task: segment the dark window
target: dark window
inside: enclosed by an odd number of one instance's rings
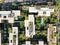
[[[47,0],[42,0],[45,1]]]
[[[8,17],[13,17],[14,15],[14,13],[11,13],[11,15],[10,13]]]
[[[14,13],[11,13],[12,18],[14,15]]]
[[[27,29],[28,31],[28,26]]]
[[[8,17],[11,17],[11,14],[9,14]]]
[[[12,39],[11,42],[12,44]]]
[[[46,14],[45,10],[43,13],[44,14]]]
[[[3,17],[6,18],[6,16]]]
[[[15,31],[14,34],[16,33]]]
[[[1,13],[0,16],[1,18]]]

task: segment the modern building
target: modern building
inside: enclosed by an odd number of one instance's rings
[[[56,31],[56,26],[54,26],[51,24],[50,23],[47,31],[47,37],[48,45],[54,45],[52,44],[56,45],[57,41],[56,43],[57,40],[55,35]]]
[[[12,33],[9,33],[9,28],[8,30],[6,25],[9,23],[11,26],[14,22],[15,24],[15,20],[18,20],[18,16],[20,16],[20,10],[13,10],[11,11],[0,11],[0,27],[1,31],[0,36],[1,37],[0,40],[0,45],[5,44],[7,45],[8,42],[9,45],[13,45],[14,44],[18,45],[18,27],[12,27],[12,31],[11,29]],[[15,37],[16,37],[16,38],[15,39]]]
[[[39,13],[36,15],[41,16],[50,16],[50,13],[53,12],[54,12],[54,8],[52,7],[48,7],[44,8],[40,6],[35,6],[33,7],[29,7],[29,13]]]
[[[29,19],[24,21],[25,23],[25,36],[28,37],[33,37],[34,34],[35,36],[35,28],[34,19],[34,15],[29,15],[28,18]]]
[[[44,45],[44,41],[39,41],[39,45]]]
[[[4,22],[2,21],[4,20],[8,20],[9,23],[14,23],[14,20],[17,20],[17,17],[20,16],[20,10],[14,10],[10,11],[0,11],[0,23]]]
[[[18,27],[12,27],[12,33],[9,33],[9,45],[18,45]]]

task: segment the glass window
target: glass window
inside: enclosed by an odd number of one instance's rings
[[[12,18],[14,15],[14,13],[11,13]]]
[[[0,16],[1,18],[1,13]]]
[[[44,14],[46,14],[45,10],[43,13]]]
[[[12,39],[11,42],[12,44]]]
[[[6,18],[6,16],[3,17]]]

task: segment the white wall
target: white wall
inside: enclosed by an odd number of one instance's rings
[[[39,45],[44,45],[44,41],[39,41]]]
[[[26,41],[26,45],[30,45],[31,44],[30,41]]]
[[[9,33],[9,45],[13,45],[13,33]],[[11,41],[12,39],[12,43]]]
[[[48,8],[50,7],[42,8],[41,8],[37,10],[36,7],[29,7],[29,12],[32,13],[37,13],[38,11],[38,16],[50,16],[50,12],[54,12],[54,8],[52,9]],[[44,10],[46,13],[47,14],[43,14]]]

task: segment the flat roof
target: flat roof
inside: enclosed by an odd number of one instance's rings
[[[26,45],[30,45],[30,41],[26,41]]]
[[[50,15],[50,12],[54,12],[54,8],[50,9],[49,7],[43,8],[44,7],[40,7],[38,10],[37,7],[29,7],[29,12],[32,13],[37,13],[38,11],[38,16],[51,16]],[[46,12],[46,14],[43,14],[43,12]],[[48,15],[48,14],[49,14],[49,15]]]
[[[0,14],[11,14],[11,11],[0,11]],[[19,14],[20,14],[20,10],[12,10],[12,13]]]
[[[39,41],[39,45],[44,45],[44,42],[43,41]]]
[[[0,14],[10,14],[12,12],[10,11],[0,11]]]

